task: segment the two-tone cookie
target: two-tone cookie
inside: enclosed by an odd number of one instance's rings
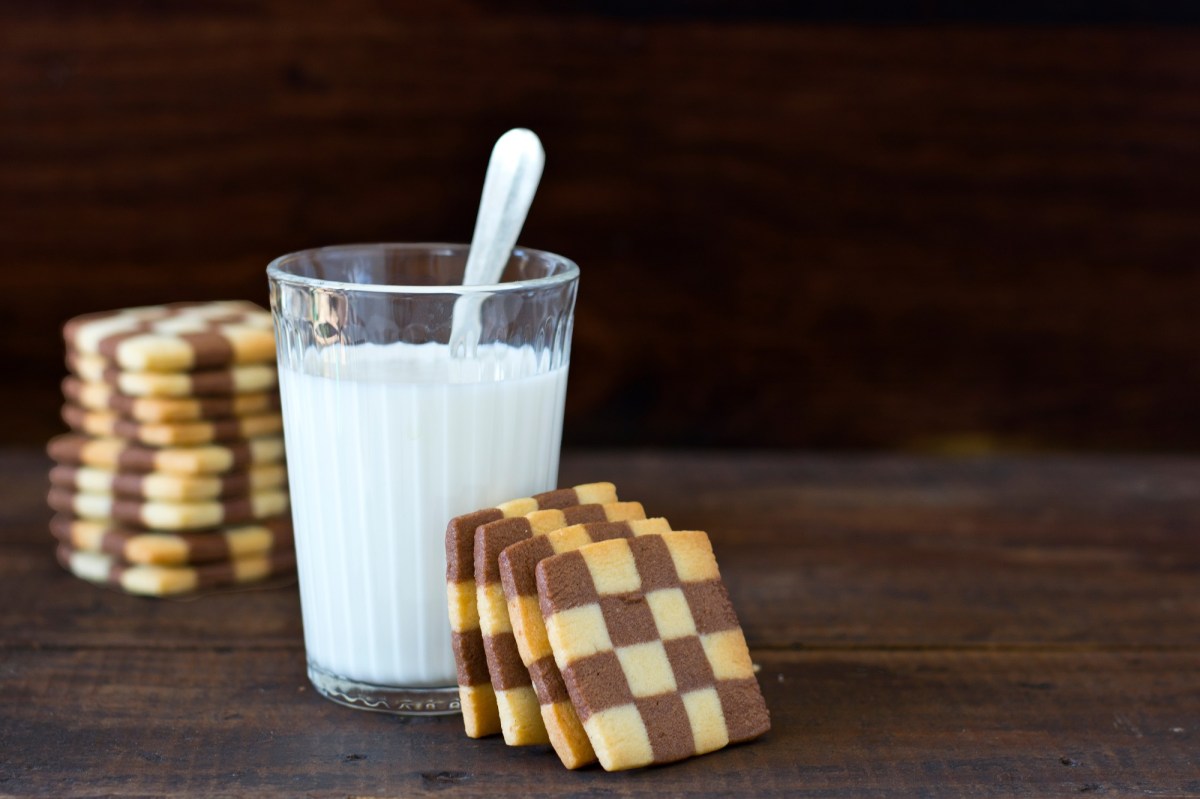
[[[54,438],[46,449],[55,461],[47,503],[60,514],[50,526],[73,571],[97,577],[102,557],[116,557],[107,582],[141,594],[158,595],[250,578],[265,571],[244,564],[277,562],[291,547],[291,525],[281,525],[289,509],[272,315],[265,309],[241,300],[148,306],[82,315],[62,326],[69,376],[61,382],[66,403],[61,415],[73,433]]]
[[[565,766],[574,769],[595,761],[596,756],[574,708],[548,642],[537,591],[536,566],[542,560],[599,541],[670,532],[670,525],[662,518],[615,522],[592,522],[567,527],[508,545],[499,556],[499,569],[513,635],[521,660],[528,671],[539,705],[539,710],[551,744]]]
[[[164,423],[139,422],[125,418],[115,413],[102,411],[89,411],[69,403],[62,406],[62,418],[72,430],[89,436],[105,438],[113,437],[157,447],[190,446],[280,435],[282,431],[282,415],[277,412],[210,420]]]
[[[174,567],[128,564],[110,555],[76,550],[65,544],[60,544],[56,551],[58,562],[74,575],[90,582],[116,587],[128,593],[156,597],[171,596],[199,590],[256,582],[275,575],[290,573],[295,570],[295,554],[291,551],[281,551],[265,555],[255,555],[199,565]]]
[[[52,438],[47,446],[47,454],[58,463],[92,467],[114,471],[143,473],[156,472],[183,475],[211,475],[243,470],[258,465],[282,462],[284,455],[284,443],[281,437],[267,437],[214,445],[154,448],[115,438],[99,439],[77,434],[64,434]]]
[[[501,732],[500,721],[480,630],[474,571],[474,536],[477,526],[508,517],[521,516],[540,509],[552,509],[584,504],[603,504],[617,501],[616,488],[610,483],[595,483],[546,492],[535,496],[512,500],[493,507],[458,516],[449,521],[446,533],[446,581],[453,649],[464,727],[469,737],[481,737]]]
[[[110,555],[126,563],[138,565],[176,566],[224,561],[294,549],[291,519],[288,515],[278,516],[243,525],[195,533],[162,533],[131,529],[111,520],[101,521],[89,520],[58,514],[51,519],[50,529],[55,538],[77,551]]]
[[[50,481],[53,486],[76,492],[89,493],[109,493],[125,497],[181,502],[224,499],[248,495],[269,489],[278,489],[286,484],[287,474],[284,464],[275,463],[253,466],[246,470],[218,475],[183,475],[159,472],[123,472],[60,463],[50,470]]]
[[[282,514],[289,509],[289,498],[286,491],[279,489],[265,489],[242,497],[220,500],[185,502],[172,502],[126,498],[111,494],[74,492],[53,486],[48,493],[48,505],[57,512],[93,520],[114,520],[145,529],[170,532],[205,529],[249,522]]]
[[[727,596],[707,535],[700,532],[675,532],[598,542],[542,560],[536,567],[538,594],[548,642],[580,721],[603,768],[617,770],[679,760],[757,737],[770,729],[769,717],[739,623]]]
[[[572,525],[586,522],[621,521],[645,518],[643,507],[639,502],[617,502],[605,504],[587,504],[557,509],[535,511],[520,517],[502,519],[479,526],[475,531],[474,548],[474,566],[478,612],[487,665],[497,704],[502,733],[507,744],[515,746],[549,743],[549,737],[540,712],[538,698],[514,638],[499,568],[500,555],[509,545]]]
[[[277,391],[194,397],[139,397],[123,395],[112,386],[101,382],[86,382],[72,375],[62,380],[62,391],[68,402],[90,411],[108,411],[134,421],[150,423],[192,422],[254,415],[280,411],[280,397]]]
[[[244,300],[171,304],[121,309],[78,316],[64,323],[63,334],[68,349],[105,359],[119,369],[137,372],[176,372],[274,360],[275,350],[271,314],[262,308]]]
[[[66,358],[67,368],[84,381],[110,385],[123,394],[134,397],[191,397],[262,392],[276,388],[279,382],[275,364],[248,364],[188,372],[137,372],[118,369],[109,361],[100,356],[68,352]]]

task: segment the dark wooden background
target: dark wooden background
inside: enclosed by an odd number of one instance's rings
[[[130,304],[226,297],[266,300],[265,263],[278,253],[310,246],[361,240],[464,240],[470,235],[484,164],[493,139],[510,126],[529,125],[543,137],[549,161],[522,243],[572,255],[583,267],[565,440],[572,445],[881,447],[941,451],[1041,448],[1195,450],[1200,444],[1200,187],[1200,30],[1110,19],[906,20],[886,25],[800,14],[783,4],[400,2],[33,2],[0,4],[0,255],[7,292],[0,358],[5,365],[2,441],[37,444],[57,429],[61,320],[77,313]]]

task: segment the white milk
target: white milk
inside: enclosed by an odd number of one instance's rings
[[[478,360],[450,360],[446,346],[397,344],[311,350],[302,373],[279,367],[307,658],[312,665],[345,679],[381,685],[417,688],[455,685],[445,590],[444,532],[449,519],[456,515],[553,488],[556,483],[567,372],[566,365],[537,376],[537,357],[530,348],[481,347]]]

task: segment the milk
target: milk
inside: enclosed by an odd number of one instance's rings
[[[530,347],[482,346],[476,359],[451,359],[445,344],[394,344],[310,349],[299,372],[279,365],[306,650],[310,666],[344,679],[380,685],[418,688],[456,684],[445,593],[444,532],[451,517],[555,487],[568,367],[549,368]]]

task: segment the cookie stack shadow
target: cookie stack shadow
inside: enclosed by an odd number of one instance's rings
[[[75,576],[139,595],[164,596],[248,583],[294,573],[295,567],[271,315],[251,302],[176,303],[77,316],[63,326],[69,375],[63,381],[63,418],[71,432],[53,438],[46,448],[53,461],[48,502],[55,513],[50,523],[59,562]]]

